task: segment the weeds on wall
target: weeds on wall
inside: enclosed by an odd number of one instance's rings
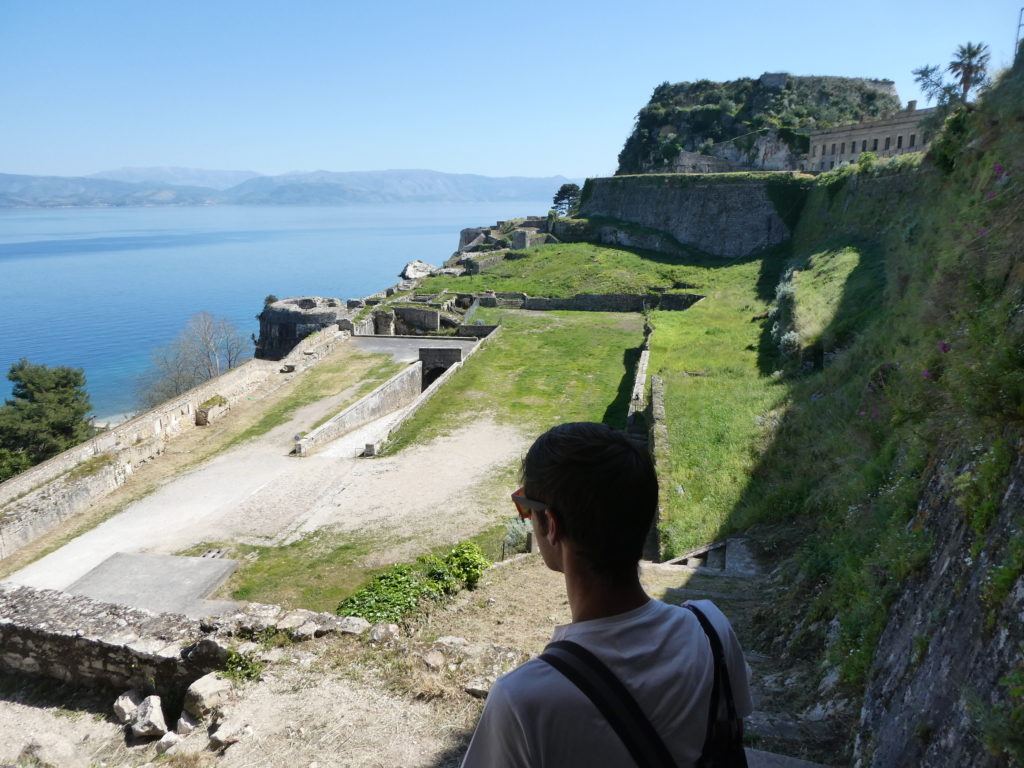
[[[793,306],[798,326],[804,300],[835,306],[836,297],[860,312],[825,312],[826,322],[815,321],[827,365],[790,371],[785,413],[732,518],[739,523],[798,520],[802,542],[789,565],[794,584],[787,597],[794,614],[808,614],[801,637],[791,639],[804,650],[825,646],[843,681],[857,691],[865,684],[892,599],[932,555],[932,543],[924,528],[929,509],[919,507],[925,477],[938,476],[952,491],[974,535],[975,554],[983,543],[1002,499],[1024,424],[1024,304],[1021,291],[1024,190],[1017,179],[1024,171],[1024,142],[1015,126],[1024,92],[1020,70],[989,95],[995,100],[936,143],[956,155],[956,163],[934,172],[916,155],[890,162],[845,167],[819,177],[796,236],[795,254],[810,253],[794,281]],[[1022,571],[1014,546],[991,572],[982,598],[993,617]],[[861,261],[831,286],[822,264],[839,262],[853,248]],[[824,628],[835,618],[838,630],[826,639]]]

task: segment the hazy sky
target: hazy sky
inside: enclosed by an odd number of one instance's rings
[[[0,173],[75,175],[128,166],[177,166],[279,173],[295,170],[365,170],[413,168],[492,175],[584,177],[611,173],[635,115],[658,83],[701,79],[726,80],[770,71],[893,79],[903,101],[919,97],[910,70],[924,64],[946,64],[956,46],[967,41],[989,43],[995,68],[1010,65],[1021,0],[803,2],[711,2],[623,1],[490,3],[486,0],[392,1],[129,0],[0,0]]]

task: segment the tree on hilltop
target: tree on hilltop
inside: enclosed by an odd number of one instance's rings
[[[982,88],[987,84],[986,71],[990,55],[988,47],[985,43],[975,44],[969,42],[958,47],[953,60],[949,63],[947,70],[958,78],[961,89],[960,99],[966,104],[968,94],[972,88]]]
[[[969,42],[964,45],[959,46],[945,71],[956,76],[957,80],[947,83],[942,74],[942,69],[936,65],[926,65],[912,71],[917,81],[929,102],[934,100],[940,108],[956,103],[966,104],[971,91],[977,92],[988,86],[987,67],[990,56],[988,46],[983,43],[976,44]]]
[[[186,326],[173,341],[152,351],[150,368],[141,376],[138,386],[138,401],[143,408],[151,408],[231,369],[251,357],[249,343],[237,328],[224,317],[217,318],[206,312],[199,312],[191,317]]]
[[[33,364],[24,358],[12,365],[6,377],[14,383],[12,394],[0,408],[0,482],[93,436],[96,431],[89,419],[91,409],[83,369],[63,366],[51,367],[40,364]]]
[[[562,185],[556,193],[553,199],[553,208],[561,217],[571,213],[575,213],[579,206],[581,190],[577,184],[573,183],[567,183]]]

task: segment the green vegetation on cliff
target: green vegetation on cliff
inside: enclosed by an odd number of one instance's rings
[[[666,82],[656,87],[648,104],[639,111],[633,131],[619,156],[618,175],[654,171],[666,166],[682,151],[728,156],[715,146],[731,141],[738,156],[749,152],[758,136],[773,130],[793,151],[806,152],[806,138],[798,133],[882,116],[901,107],[891,81],[833,77],[805,77],[780,74],[724,82],[700,81],[671,84]]]

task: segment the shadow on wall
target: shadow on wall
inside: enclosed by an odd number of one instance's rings
[[[641,357],[642,345],[634,348],[628,348],[623,351],[623,360],[624,372],[614,398],[607,407],[602,418],[603,423],[617,429],[624,429],[627,425],[627,417],[636,375],[637,366]]]

